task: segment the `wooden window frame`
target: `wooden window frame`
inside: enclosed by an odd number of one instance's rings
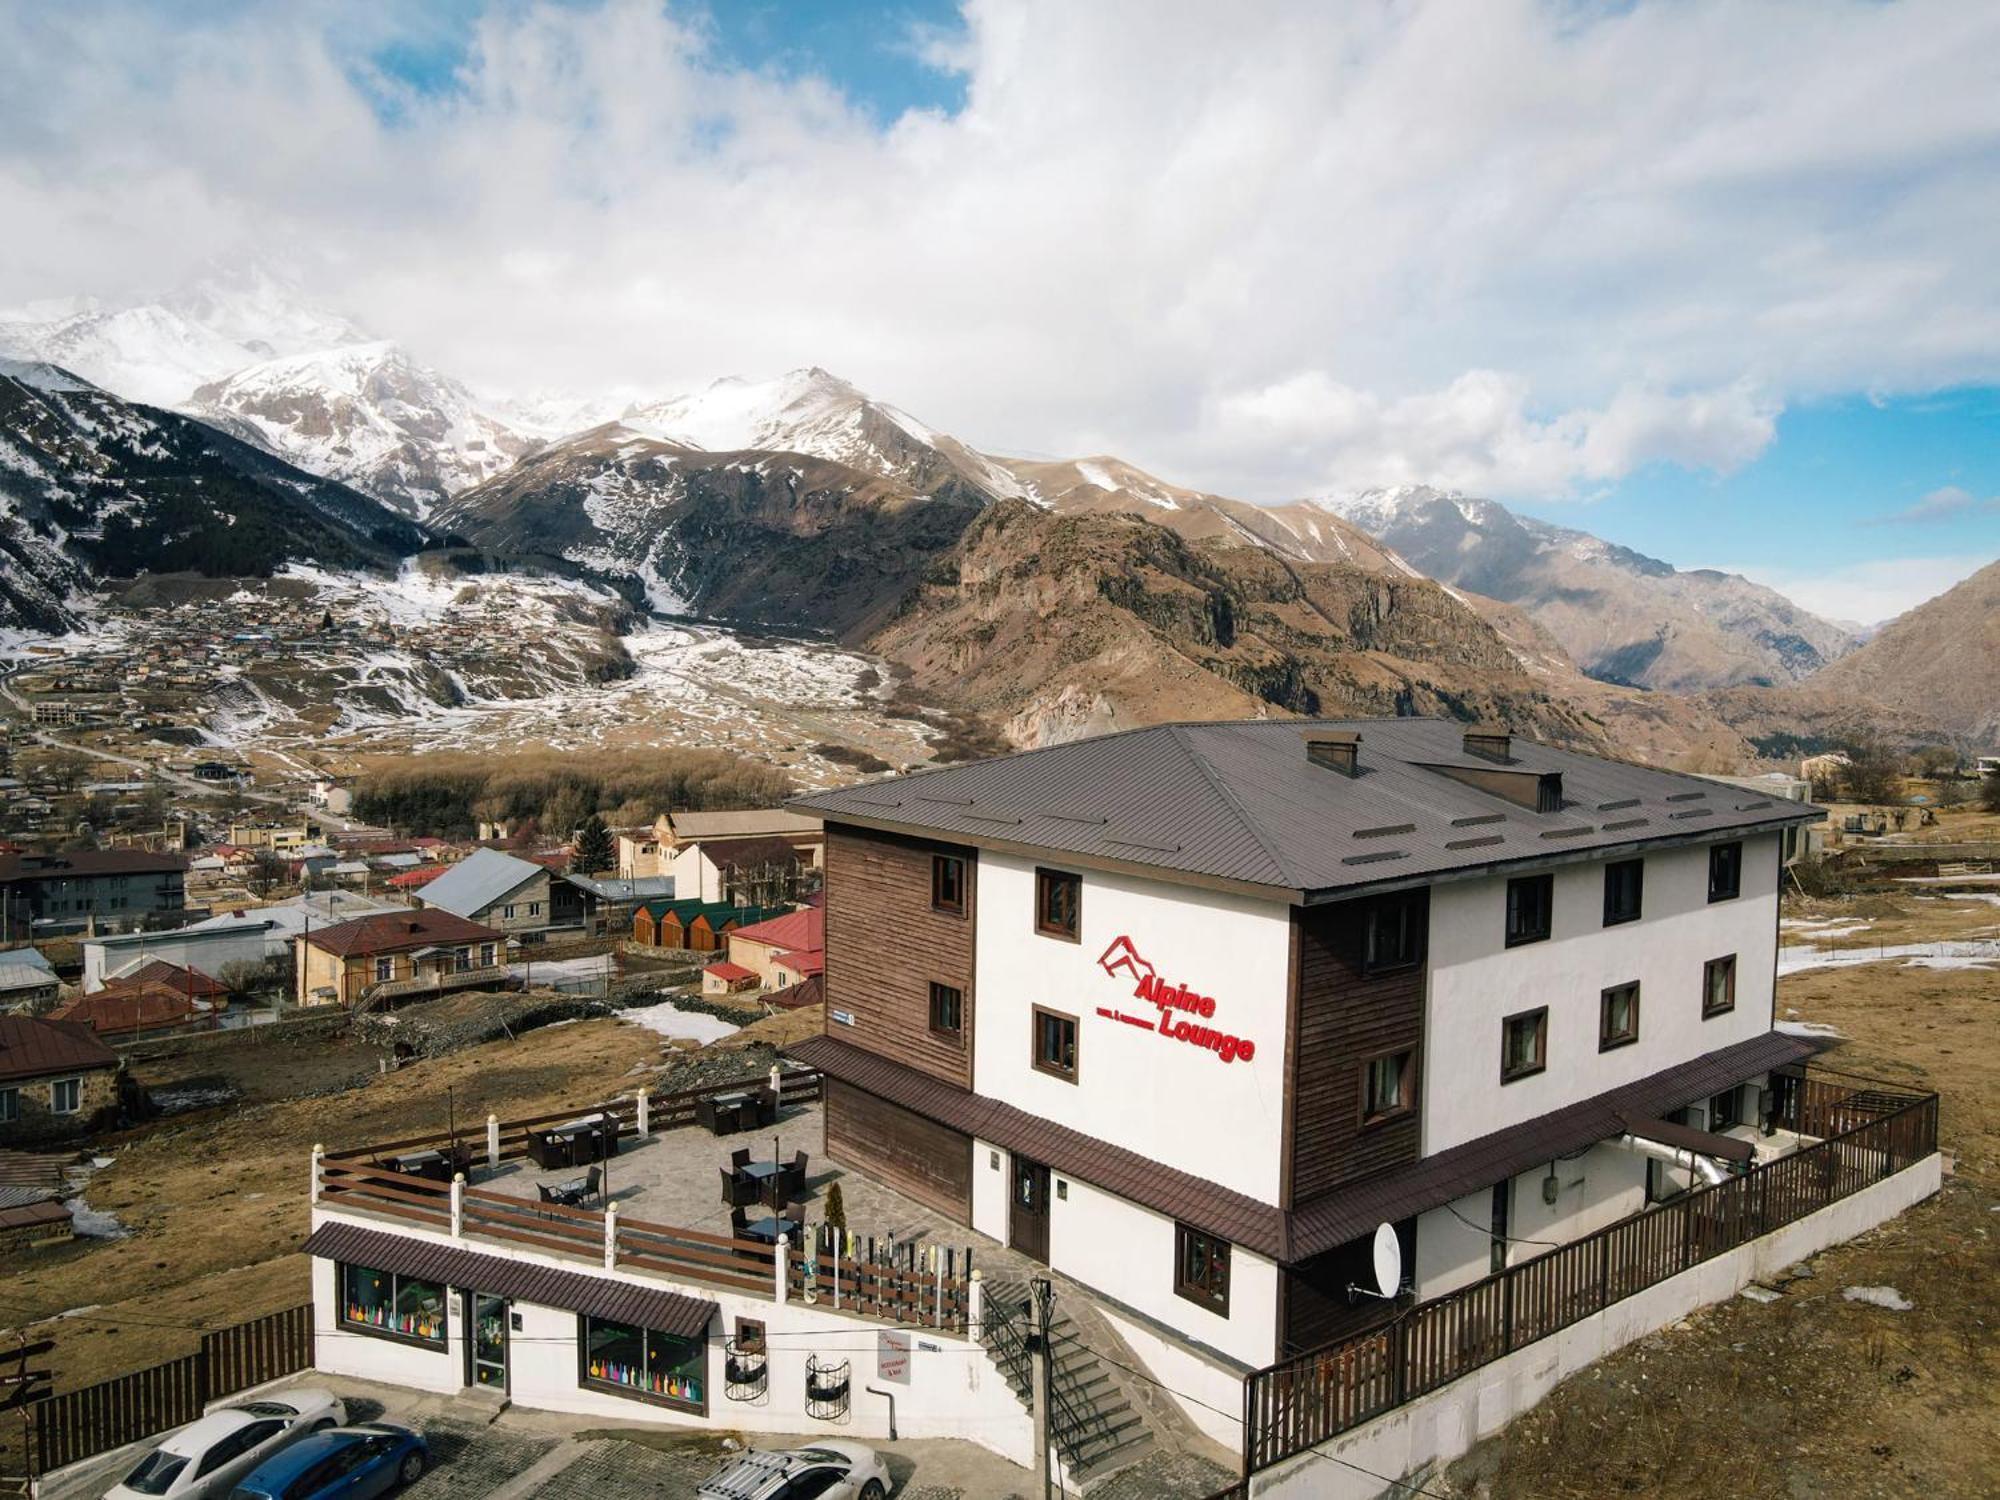
[[[1703,1020],[1733,1013],[1736,1003],[1736,982],[1737,954],[1728,954],[1706,961],[1703,973],[1701,999]],[[1727,995],[1724,1003],[1716,1004],[1711,999],[1713,989],[1711,977],[1718,969],[1725,970]]]
[[[1607,862],[1604,873],[1604,896],[1603,925],[1607,927],[1642,920],[1644,896],[1643,890],[1645,861],[1643,857]],[[1613,870],[1634,869],[1636,873],[1633,909],[1627,913],[1615,912],[1613,904]]]
[[[936,912],[962,918],[966,915],[966,884],[967,862],[964,856],[939,853],[932,853],[932,880],[931,909]],[[947,899],[941,894],[946,870],[956,866],[956,899]]]
[[[1035,888],[1034,929],[1037,934],[1069,942],[1080,942],[1082,878],[1080,874],[1046,867],[1037,867],[1035,873]],[[1066,883],[1073,888],[1072,927],[1046,922],[1048,906],[1047,893],[1058,882]]]
[[[1414,1045],[1383,1051],[1364,1059],[1359,1070],[1358,1090],[1359,1128],[1372,1129],[1408,1116],[1415,1109],[1418,1050]],[[1371,1109],[1371,1084],[1375,1065],[1388,1059],[1401,1059],[1401,1103],[1390,1109]]]
[[[1607,987],[1600,992],[1599,1049],[1601,1053],[1636,1044],[1640,1035],[1641,981],[1634,980]],[[1624,1034],[1613,1034],[1609,1029],[1612,996],[1629,990],[1631,995],[1630,1024],[1629,1031]]]
[[[1362,972],[1370,975],[1388,973],[1416,967],[1424,961],[1426,933],[1415,915],[1422,901],[1417,893],[1411,892],[1376,898],[1368,904],[1364,917],[1361,963]],[[1375,958],[1375,936],[1380,919],[1389,911],[1399,912],[1409,927],[1405,935],[1408,943],[1408,954],[1392,959]]]
[[[933,1036],[948,1040],[955,1045],[962,1043],[964,1027],[964,996],[962,988],[937,981],[929,981],[928,1029]],[[957,1013],[957,1024],[949,1026],[939,1024],[939,1002],[941,993],[949,993],[953,998],[952,1004]]]
[[[1502,1055],[1500,1065],[1500,1080],[1503,1085],[1546,1072],[1547,1064],[1549,1024],[1549,1006],[1539,1006],[1502,1017]],[[1537,1021],[1537,1055],[1533,1066],[1510,1066],[1508,1039],[1515,1023],[1533,1018]]]
[[[1509,949],[1549,940],[1553,932],[1553,872],[1545,872],[1511,878],[1507,881],[1504,916],[1504,944]],[[1541,887],[1546,893],[1540,930],[1516,934],[1514,930],[1515,894],[1516,888],[1526,888],[1532,885]]]
[[[1080,1076],[1080,1026],[1078,1017],[1036,1004],[1031,1009],[1031,1065],[1035,1071],[1075,1084]],[[1067,1023],[1071,1030],[1072,1066],[1066,1071],[1057,1065],[1043,1062],[1040,1047],[1041,1023],[1044,1017]]]
[[[1735,840],[1709,846],[1708,903],[1712,904],[1740,898],[1742,889],[1743,861],[1743,842]],[[1717,889],[1717,861],[1726,851],[1729,855],[1729,884],[1727,889]]]
[[[1175,1227],[1174,1288],[1176,1295],[1225,1318],[1229,1315],[1233,1244],[1222,1237],[1177,1221]],[[1190,1241],[1198,1241],[1204,1247],[1208,1273],[1201,1278],[1191,1280],[1186,1276]],[[1207,1277],[1219,1274],[1220,1284],[1219,1292]]]

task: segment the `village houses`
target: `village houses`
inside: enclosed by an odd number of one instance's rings
[[[506,934],[441,909],[386,911],[300,934],[296,941],[296,998],[299,1005],[337,1004],[350,1007],[374,999],[438,993],[477,985],[492,986],[506,977]]]

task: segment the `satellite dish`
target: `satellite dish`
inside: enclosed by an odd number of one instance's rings
[[[1401,1287],[1402,1253],[1400,1242],[1393,1225],[1385,1222],[1377,1226],[1373,1239],[1372,1262],[1376,1284],[1375,1294],[1386,1299],[1393,1299],[1398,1295]]]

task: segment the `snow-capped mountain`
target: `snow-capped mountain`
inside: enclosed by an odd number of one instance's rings
[[[395,344],[378,340],[266,361],[195,389],[187,410],[265,447],[310,472],[342,481],[406,512],[422,517],[443,499],[503,471],[535,444],[483,412],[465,386],[420,364]]]
[[[89,612],[91,592],[104,580],[178,571],[214,577],[262,577],[289,561],[310,561],[337,568],[379,566],[418,550],[427,539],[420,529],[350,488],[302,472],[261,451],[189,418],[122,400],[55,366],[10,361],[0,367],[0,624],[54,631],[73,627]]]
[[[1590,675],[1606,681],[1681,692],[1745,685],[1781,684],[1805,677],[1855,646],[1851,633],[1800,608],[1773,590],[1719,570],[1683,570],[1596,536],[1517,515],[1496,502],[1418,486],[1404,486],[1319,502],[1397,551],[1419,570],[1443,583],[1525,609]]]
[[[631,408],[619,421],[634,432],[675,444],[713,452],[765,451],[798,453],[833,460],[865,473],[894,477],[923,492],[957,479],[995,498],[1023,496],[1023,487],[1003,466],[952,437],[933,430],[902,410],[875,400],[823,369],[809,368],[765,380],[722,378],[700,393]]]

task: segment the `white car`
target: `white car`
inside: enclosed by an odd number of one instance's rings
[[[727,1463],[698,1487],[697,1500],[885,1500],[893,1488],[890,1473],[879,1455],[861,1444],[843,1441],[830,1441],[787,1452],[747,1452]]]
[[[218,1500],[233,1488],[235,1481],[278,1451],[310,1433],[346,1424],[345,1404],[329,1390],[310,1388],[289,1391],[210,1412],[162,1441],[121,1482],[105,1493],[108,1500]]]

